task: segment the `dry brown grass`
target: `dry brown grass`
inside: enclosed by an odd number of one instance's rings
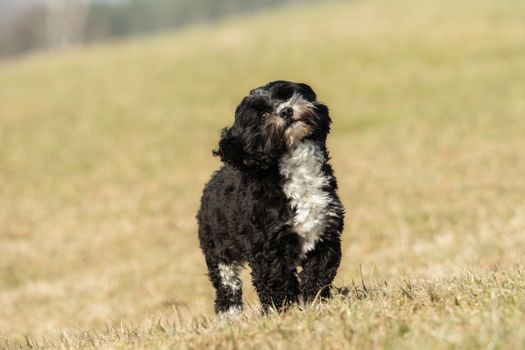
[[[87,343],[116,347],[299,347],[303,344],[331,348],[354,346],[417,348],[426,342],[432,347],[496,347],[517,348],[524,345],[523,253],[525,249],[525,83],[525,4],[518,0],[444,1],[380,0],[319,5],[300,9],[295,8],[140,41],[91,48],[62,55],[43,55],[0,65],[0,337],[7,337],[11,345],[23,340],[26,333],[41,344],[41,335],[57,346],[63,329],[74,346],[80,345],[78,335],[85,329]],[[219,129],[230,121],[235,104],[252,86],[277,78],[310,82],[332,110],[335,125],[329,141],[343,201],[348,209],[344,243],[344,259],[336,284],[349,285],[363,277],[376,291],[364,299],[352,296],[312,310],[262,319],[253,316],[241,324],[217,326],[210,317],[213,297],[196,239],[194,216],[203,184],[219,163],[209,155],[217,140]],[[159,318],[165,321],[165,331],[147,324]],[[105,325],[124,323],[122,330],[104,330]],[[254,291],[248,290],[247,301],[255,304]],[[134,329],[136,323],[137,335],[121,335]],[[407,279],[416,291],[408,292]]]

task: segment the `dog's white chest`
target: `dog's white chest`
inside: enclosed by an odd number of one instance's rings
[[[295,211],[295,215],[293,219],[293,229],[304,239],[303,254],[313,249],[323,232],[326,225],[326,220],[328,213],[328,209],[330,202],[330,195],[322,189],[327,185],[329,180],[322,171],[322,166],[325,160],[323,152],[318,145],[311,141],[303,141],[281,159],[279,169],[285,180],[283,187],[283,191],[290,201],[291,206]]]

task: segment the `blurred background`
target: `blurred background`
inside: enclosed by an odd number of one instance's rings
[[[344,258],[335,283],[340,286],[359,281],[383,281],[390,286],[404,280],[426,281],[461,276],[476,270],[486,277],[492,270],[522,264],[525,247],[525,63],[525,0],[356,0],[352,1],[196,0],[125,1],[0,0],[0,337],[23,339],[24,334],[52,337],[68,331],[103,328],[105,324],[160,318],[212,316],[213,295],[197,240],[195,215],[203,186],[220,162],[212,156],[221,128],[231,123],[236,105],[250,89],[278,78],[309,83],[329,107],[334,122],[328,142],[342,200],[347,210],[343,243]],[[503,323],[486,332],[474,325],[469,331],[445,328],[448,322],[421,323],[421,332],[440,328],[444,334],[490,341]],[[463,325],[478,318],[480,324],[492,324],[491,311],[481,320],[473,308],[458,323]],[[257,305],[247,270],[244,274],[246,302]]]
[[[273,7],[281,6],[292,3],[297,4],[312,2],[312,0],[251,0],[247,1],[239,0],[216,1],[212,0],[160,0],[154,1],[132,0],[0,0],[0,58],[22,55],[37,50],[67,48],[107,40],[111,40],[188,26],[197,23],[215,21],[230,16],[246,13],[251,13]]]

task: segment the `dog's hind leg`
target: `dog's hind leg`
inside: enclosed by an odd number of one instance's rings
[[[242,266],[238,263],[234,262],[219,262],[210,257],[206,257],[206,260],[208,268],[208,275],[216,291],[215,307],[215,311],[219,316],[234,317],[239,316],[242,312],[243,307],[242,298],[242,282],[239,277]]]

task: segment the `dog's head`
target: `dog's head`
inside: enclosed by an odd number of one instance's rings
[[[274,81],[253,90],[241,102],[236,109],[234,122],[232,126],[222,130],[219,147],[213,154],[221,157],[222,161],[236,168],[243,170],[264,170],[277,163],[281,156],[300,141],[308,139],[324,143],[329,132],[331,120],[328,109],[324,104],[317,102],[315,93],[308,84],[283,81]]]

